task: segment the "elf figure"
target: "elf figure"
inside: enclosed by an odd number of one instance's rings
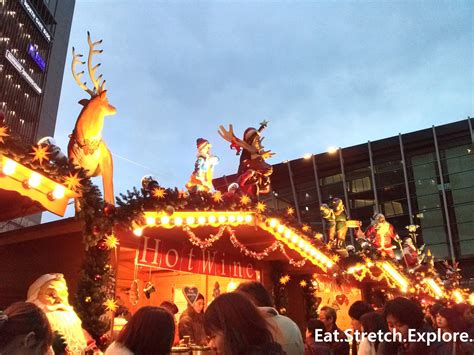
[[[399,237],[396,232],[392,224],[386,221],[385,216],[379,213],[375,216],[373,224],[366,230],[365,235],[372,243],[378,250],[382,255],[386,255],[392,258],[396,258],[393,250],[396,247],[392,245],[392,241],[396,241],[399,242]]]
[[[414,268],[414,267],[418,266],[419,262],[418,256],[418,251],[414,244],[412,238],[408,237],[404,239],[403,244],[403,257],[408,268]]]
[[[197,159],[195,163],[195,167],[190,179],[186,185],[186,188],[191,192],[200,191],[204,191],[208,192],[213,190],[213,183],[212,185],[214,167],[218,164],[219,160],[218,157],[211,155],[210,150],[212,146],[206,139],[202,138],[198,138],[196,142],[197,148]]]
[[[336,227],[337,248],[345,248],[345,241],[348,229],[347,224],[347,217],[344,205],[341,199],[335,197],[331,202],[331,207],[334,212],[335,218]]]
[[[238,156],[243,149],[240,161],[238,172],[238,182],[241,192],[250,196],[258,198],[259,194],[266,194],[270,192],[270,177],[273,171],[272,166],[264,161],[275,154],[270,151],[265,151],[262,142],[261,132],[267,127],[268,121],[262,121],[258,130],[252,127],[246,129],[242,140],[235,136],[233,130],[233,126],[229,124],[229,131],[220,125],[218,133],[226,140],[231,143],[231,149],[235,149]]]
[[[327,204],[321,204],[320,206],[320,210],[321,216],[326,222],[326,228],[327,242],[332,245],[335,244],[336,238],[335,239],[336,231],[336,220],[334,212]]]

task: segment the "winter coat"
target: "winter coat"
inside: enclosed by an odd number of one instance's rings
[[[199,345],[206,345],[206,335],[204,329],[204,312],[200,313],[196,313],[194,309],[190,306],[182,313],[180,317],[178,326],[179,330],[179,336],[181,340],[185,336],[189,336],[192,343]]]

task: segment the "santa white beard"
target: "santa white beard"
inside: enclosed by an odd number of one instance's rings
[[[65,340],[68,350],[75,354],[83,353],[87,347],[87,343],[82,326],[82,322],[75,312],[72,307],[60,304],[51,306],[45,305],[39,302],[35,302],[45,313],[54,332],[58,332]]]

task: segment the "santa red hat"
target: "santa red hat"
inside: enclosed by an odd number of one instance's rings
[[[210,144],[209,141],[203,138],[198,138],[196,141],[197,149],[200,150],[206,146],[206,145]]]

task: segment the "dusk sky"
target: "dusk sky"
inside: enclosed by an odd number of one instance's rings
[[[473,114],[473,1],[277,1],[181,1],[169,2],[157,1],[77,0],[73,21],[55,135],[59,145],[66,151],[67,142],[81,108],[77,101],[89,96],[77,86],[71,73],[71,47],[87,56],[87,30],[95,40],[103,39],[104,53],[95,60],[103,63],[98,73],[103,73],[107,83],[109,102],[118,108],[117,115],[105,118],[104,138],[114,155],[116,194],[139,185],[142,175],[153,174],[162,186],[183,188],[193,169],[196,151],[196,138],[203,137],[213,143],[213,153],[221,158],[214,176],[229,175],[237,171],[238,158],[216,131],[219,125],[233,123],[236,135],[241,137],[247,127],[256,126],[265,119],[271,122],[265,132],[265,147],[277,153],[269,163],[302,157],[306,153],[321,153],[331,146],[344,147],[463,119]]]

